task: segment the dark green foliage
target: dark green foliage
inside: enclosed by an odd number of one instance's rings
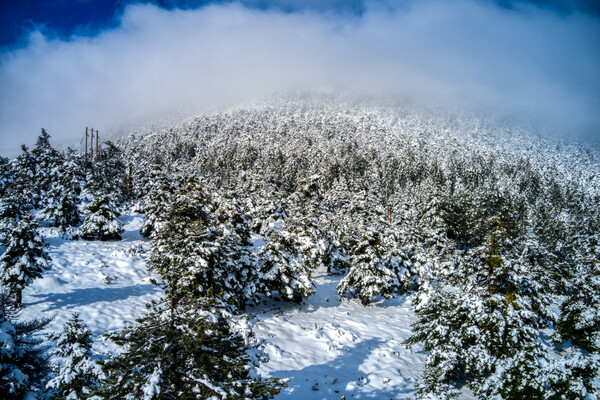
[[[117,205],[117,200],[115,196],[102,193],[98,193],[87,207],[87,215],[81,227],[83,233],[83,237],[89,240],[119,240],[123,231],[122,225],[118,218],[120,215]]]
[[[45,129],[42,128],[42,134],[38,137],[35,148],[31,151],[35,164],[33,183],[33,187],[37,201],[34,205],[37,207],[45,205],[45,200],[53,186],[57,184],[61,177],[58,169],[64,164],[64,157],[55,150],[51,145],[49,141],[50,136]]]
[[[103,364],[103,370],[109,375],[98,395],[108,399],[126,398],[137,399],[153,398],[157,400],[206,399],[214,396],[221,399],[269,399],[279,392],[281,384],[277,379],[262,379],[251,375],[253,362],[242,336],[232,331],[223,315],[223,311],[214,300],[204,299],[180,301],[175,307],[167,303],[153,304],[150,314],[138,320],[137,325],[119,332],[107,335],[109,339],[124,347],[124,353],[112,357]]]
[[[122,186],[127,184],[127,180],[123,179],[128,173],[122,151],[119,147],[110,141],[106,141],[100,146],[98,154],[94,153],[94,160],[87,165],[87,173],[86,188],[92,192],[101,192],[110,193],[116,196],[116,201],[123,201],[123,195],[130,188]]]
[[[47,243],[37,234],[38,225],[33,217],[30,213],[26,213],[17,221],[11,221],[3,239],[2,244],[5,248],[4,252],[0,258],[0,264],[3,268],[0,272],[0,278],[2,283],[15,298],[17,305],[21,306],[21,298],[23,289],[32,283],[34,279],[40,278],[44,272],[50,269],[50,258],[46,252]]]
[[[4,198],[7,194],[8,188],[14,186],[14,179],[12,170],[9,161],[5,158],[0,156],[0,199]]]
[[[144,224],[140,231],[142,235],[148,237],[160,227],[166,216],[166,211],[169,200],[174,191],[174,184],[161,166],[157,165],[153,165],[149,173],[144,182],[143,187],[139,189],[144,193],[142,199],[145,216]]]
[[[429,351],[424,374],[418,385],[418,398],[425,398],[432,394],[448,399],[457,397],[460,392],[457,388],[461,382],[469,387],[481,398],[491,398],[498,395],[506,395],[510,398],[536,398],[546,390],[548,379],[537,360],[547,358],[545,351],[538,342],[539,330],[549,325],[552,314],[548,311],[549,299],[544,295],[542,286],[532,280],[532,266],[524,259],[511,254],[511,243],[507,240],[498,218],[491,220],[494,227],[485,246],[475,250],[459,261],[456,268],[433,287],[428,301],[417,309],[418,320],[413,326],[413,333],[405,342],[409,344],[423,343],[425,350]]]
[[[61,359],[60,363],[54,365],[55,376],[47,383],[46,388],[49,389],[50,398],[55,400],[64,399],[70,399],[74,400],[88,398],[94,387],[98,385],[99,380],[97,366],[91,358],[91,350],[93,342],[91,332],[79,317],[78,313],[74,313],[71,318],[65,325],[63,331],[59,334],[48,335],[49,339],[56,342],[51,354]]]
[[[210,199],[201,186],[197,182],[190,180],[173,195],[165,213],[165,222],[153,236],[152,249],[148,259],[149,267],[158,273],[164,281],[167,294],[175,303],[185,296],[198,297],[204,295],[215,283],[212,277],[214,264],[209,264],[213,254],[218,250],[215,243],[216,235],[210,228],[210,217],[206,210]]]
[[[18,320],[18,308],[11,297],[3,290],[0,294],[0,398],[18,400],[23,399],[27,391],[35,391],[43,388],[44,380],[48,370],[48,362],[46,354],[46,348],[40,345],[42,340],[33,337],[33,335],[44,328],[50,321],[49,319],[37,319],[25,322]]]
[[[12,196],[18,201],[25,205],[32,207],[40,200],[36,192],[35,185],[36,160],[35,159],[27,147],[23,144],[21,153],[13,162],[13,169],[14,183],[12,191]]]
[[[261,260],[261,267],[258,273],[260,281],[265,287],[267,294],[273,291],[278,291],[283,298],[297,302],[314,294],[314,288],[310,276],[310,271],[307,264],[303,262],[298,251],[301,246],[294,234],[290,232],[284,227],[283,222],[278,222],[272,226],[270,230],[264,235],[267,242],[265,246],[261,248],[258,255]]]
[[[78,208],[79,202],[79,195],[81,191],[80,183],[83,179],[83,173],[74,156],[71,154],[50,172],[50,186],[47,192],[45,200],[45,207],[40,214],[47,220],[53,220],[54,225],[64,230],[68,227],[75,226],[80,223],[80,216]]]
[[[590,265],[581,267],[575,272],[574,283],[569,292],[567,298],[561,305],[560,309],[561,313],[556,325],[557,336],[556,340],[559,342],[570,340],[573,345],[581,348],[588,352],[600,353],[600,265],[596,260],[596,265]]]
[[[350,268],[347,274],[340,282],[337,288],[338,294],[342,295],[349,293],[359,298],[363,304],[367,304],[377,296],[382,296],[390,299],[394,294],[403,293],[409,288],[410,272],[410,263],[407,252],[399,248],[398,238],[392,230],[384,233],[374,232],[366,232],[362,240],[352,250],[349,258]]]

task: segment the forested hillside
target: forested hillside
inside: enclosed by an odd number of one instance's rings
[[[422,345],[426,353],[424,372],[414,388],[416,397],[448,399],[460,396],[467,387],[476,398],[593,399],[600,395],[600,156],[594,148],[496,120],[462,114],[309,96],[294,97],[191,119],[167,130],[141,129],[113,142],[104,143],[93,159],[74,151],[60,153],[53,149],[44,130],[33,150],[24,149],[15,160],[0,160],[1,276],[3,286],[0,393],[21,396],[30,389],[46,390],[49,396],[149,399],[201,398],[264,399],[276,396],[287,383],[279,378],[260,376],[254,369],[267,360],[239,327],[240,318],[256,311],[257,305],[283,301],[297,307],[316,293],[315,275],[340,277],[335,290],[342,300],[376,308],[381,300],[407,295],[417,316],[405,346]],[[24,290],[53,266],[37,226],[54,227],[65,240],[120,241],[124,231],[120,215],[128,209],[144,216],[140,233],[150,241],[146,261],[164,294],[136,324],[105,336],[123,349],[118,353],[102,356],[101,367],[89,360],[90,336],[75,315],[61,334],[53,336],[58,360],[78,357],[47,374],[37,341],[25,341],[23,351],[41,359],[35,367],[25,366],[10,352],[19,334],[29,335],[18,315]],[[40,320],[31,325],[40,330],[45,322]],[[70,351],[74,336],[81,344]]]

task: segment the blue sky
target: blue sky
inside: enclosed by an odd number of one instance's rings
[[[73,35],[95,35],[102,31],[111,29],[119,25],[119,17],[128,4],[149,3],[168,10],[176,8],[185,9],[199,8],[210,4],[227,3],[227,1],[193,0],[2,0],[0,12],[0,48],[13,47],[25,45],[30,30],[39,29],[50,35],[67,38]],[[365,1],[361,0],[240,0],[247,7],[260,9],[277,8],[287,12],[293,12],[305,10],[317,10],[323,12],[333,12],[353,14],[361,14],[365,8]],[[599,15],[600,11],[600,2],[593,0],[570,1],[566,0],[530,0],[526,1],[494,0],[498,6],[511,9],[517,8],[521,5],[528,4],[550,9],[562,15],[567,15],[574,12],[581,12]],[[405,0],[394,3],[410,2]]]
[[[58,141],[76,140],[87,125],[111,132],[175,114],[193,115],[266,98],[285,91],[321,89],[344,91],[353,94],[414,101],[426,104],[489,111],[539,122],[555,132],[583,137],[598,137],[600,98],[600,6],[598,1],[424,0],[243,0],[237,3],[182,0],[132,1],[124,0],[0,0],[0,155],[13,151],[22,143],[32,145],[42,126]]]
[[[182,9],[196,9],[210,4],[227,3],[227,1],[193,0],[2,0],[2,7],[0,11],[0,47],[17,47],[26,44],[28,33],[32,30],[38,29],[50,36],[55,36],[67,38],[73,35],[82,35],[93,36],[100,32],[114,28],[119,25],[119,18],[128,4],[152,4],[165,9],[170,10],[177,8]],[[359,0],[306,0],[302,1],[286,0],[245,0],[241,2],[249,7],[260,9],[277,8],[287,12],[306,10],[332,11],[347,13],[361,13],[364,3]]]

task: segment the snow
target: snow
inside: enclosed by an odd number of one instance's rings
[[[357,300],[340,300],[336,292],[341,276],[328,276],[323,269],[314,275],[316,293],[299,305],[289,302],[266,301],[248,310],[247,324],[270,359],[260,365],[258,372],[262,375],[288,379],[288,386],[275,398],[280,400],[307,399],[338,399],[345,395],[347,399],[405,399],[414,394],[415,381],[422,373],[426,355],[420,347],[407,348],[402,342],[410,335],[410,324],[416,320],[409,297],[403,296],[389,300],[378,300],[365,307]],[[99,337],[104,333],[117,330],[131,324],[146,311],[145,305],[161,296],[162,290],[149,282],[159,278],[148,271],[145,260],[150,243],[138,234],[144,219],[138,214],[119,216],[125,230],[120,241],[99,241],[67,240],[61,237],[54,228],[39,228],[49,244],[48,251],[52,260],[52,269],[24,290],[22,319],[26,320],[41,316],[54,317],[43,333],[60,332],[73,312],[78,312],[83,322],[89,326],[94,338],[93,352],[96,359],[119,348],[111,342]],[[154,382],[149,382],[149,390]]]
[[[127,325],[132,324],[146,312],[145,304],[160,297],[162,291],[148,280],[158,278],[147,270],[145,255],[132,253],[129,249],[134,245],[140,245],[149,250],[149,243],[139,235],[138,231],[143,221],[143,217],[123,215],[120,219],[125,229],[123,240],[103,242],[99,241],[67,240],[60,237],[55,228],[40,228],[40,232],[44,235],[49,244],[48,252],[52,259],[52,269],[41,278],[34,281],[23,293],[24,308],[21,316],[25,321],[39,316],[54,317],[44,332],[59,332],[74,312],[78,312],[81,318],[89,327],[96,339],[92,350],[100,354],[104,354],[115,349],[112,342],[100,340],[99,336],[104,333],[121,329]]]
[[[425,354],[417,349],[408,349],[401,342],[410,335],[410,324],[416,319],[409,301],[405,296],[390,300],[376,302],[366,308],[357,301],[340,301],[335,290],[341,277],[327,276],[323,271],[315,277],[316,294],[307,299],[300,307],[285,303],[273,309],[273,304],[266,305],[253,312],[254,335],[265,343],[265,350],[270,360],[259,368],[260,374],[289,379],[288,388],[283,389],[277,399],[338,399],[345,394],[346,398],[397,399],[407,398],[413,393],[415,381],[423,371]]]

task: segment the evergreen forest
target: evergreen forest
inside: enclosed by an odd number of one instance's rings
[[[30,391],[50,399],[274,399],[288,384],[284,378],[260,376],[256,369],[266,360],[260,346],[235,323],[261,304],[276,302],[295,308],[316,294],[315,273],[340,277],[336,292],[343,302],[358,302],[362,308],[377,307],[382,300],[406,296],[416,315],[405,345],[426,352],[424,369],[411,394],[415,399],[458,399],[468,390],[476,399],[600,399],[600,152],[593,145],[551,135],[499,118],[313,95],[298,95],[189,119],[167,128],[144,127],[100,144],[98,152],[90,156],[86,149],[55,150],[50,133],[43,129],[35,145],[12,159],[0,158],[0,397],[21,399]],[[163,295],[148,305],[143,317],[125,328],[102,336],[122,349],[119,353],[92,355],[93,334],[76,312],[60,331],[41,336],[52,314],[28,321],[19,316],[28,306],[22,299],[29,286],[54,267],[39,227],[51,227],[65,240],[84,243],[120,241],[124,233],[122,215],[128,209],[144,217],[140,232],[149,244],[146,263]]]

